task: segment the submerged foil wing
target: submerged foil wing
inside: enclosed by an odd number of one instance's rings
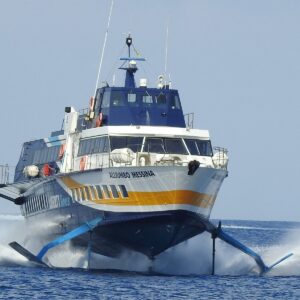
[[[218,238],[230,245],[241,251],[254,259],[260,271],[260,275],[266,274],[267,273],[273,268],[293,255],[293,253],[290,253],[279,259],[275,262],[269,266],[267,266],[259,254],[254,251],[231,236],[223,231],[221,227],[221,222],[220,222],[218,227],[215,227],[212,223],[208,223],[207,226],[207,231],[211,233],[212,234],[212,238]]]

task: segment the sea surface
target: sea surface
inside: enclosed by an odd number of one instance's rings
[[[242,253],[221,241],[216,242],[216,276],[210,275],[211,269],[211,261],[212,241],[208,234],[201,235],[179,245],[159,256],[153,263],[143,256],[137,253],[125,253],[120,259],[111,259],[97,255],[92,256],[92,271],[87,271],[86,266],[87,255],[85,249],[75,249],[69,244],[63,245],[59,249],[51,250],[47,257],[49,262],[57,268],[52,269],[36,267],[6,245],[15,239],[36,253],[40,246],[38,241],[32,242],[27,240],[25,234],[29,229],[33,234],[35,229],[27,227],[21,216],[2,215],[0,221],[0,299],[7,299],[300,299],[300,223],[288,222],[222,221],[223,230],[235,237],[261,254],[268,266],[287,253],[294,252],[293,256],[275,268],[266,275],[260,276],[253,260]],[[41,227],[44,231],[46,225],[42,223]]]

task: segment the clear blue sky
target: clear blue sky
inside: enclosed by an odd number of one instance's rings
[[[230,156],[229,176],[224,183],[212,214],[213,218],[273,220],[300,220],[300,132],[299,128],[300,102],[300,1],[282,0],[217,1],[185,0],[146,1],[136,0],[115,0],[101,80],[111,81],[114,73],[118,83],[123,82],[123,74],[115,70],[119,66],[117,61],[127,33],[132,32],[136,48],[148,59],[137,77],[147,77],[151,84],[155,84],[157,77],[164,69],[165,35],[167,19],[170,18],[168,70],[171,74],[173,87],[179,89],[185,112],[194,112],[196,116],[196,127],[210,130],[213,145],[228,147]],[[65,106],[72,105],[79,109],[87,106],[89,97],[93,94],[110,3],[110,0],[63,0],[0,0],[0,99],[1,107],[0,130],[1,137],[0,162],[16,165],[23,141],[48,136],[50,131],[60,128]],[[0,204],[0,213],[15,212],[15,206],[3,200]]]

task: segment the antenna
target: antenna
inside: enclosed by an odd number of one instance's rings
[[[108,33],[110,25],[110,23],[112,12],[114,1],[115,0],[111,0],[111,4],[110,9],[108,20],[107,27],[105,34],[104,42],[103,44],[101,56],[98,72],[96,83],[94,95],[95,98],[98,86],[100,76],[102,65],[104,55],[106,44]]]
[[[169,29],[169,16],[167,20],[166,35],[165,50],[165,66],[164,70],[165,80],[165,86],[166,84],[167,70],[168,54],[168,45]]]

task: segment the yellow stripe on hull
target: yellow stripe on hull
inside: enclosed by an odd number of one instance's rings
[[[97,204],[119,206],[142,206],[165,205],[190,205],[203,208],[211,208],[217,196],[197,192],[188,190],[173,190],[171,191],[145,192],[138,192],[128,191],[128,197],[124,198],[97,199],[96,198],[88,199],[92,201]],[[73,189],[83,188],[87,186],[79,183],[69,177],[62,177],[61,179],[68,188]]]

